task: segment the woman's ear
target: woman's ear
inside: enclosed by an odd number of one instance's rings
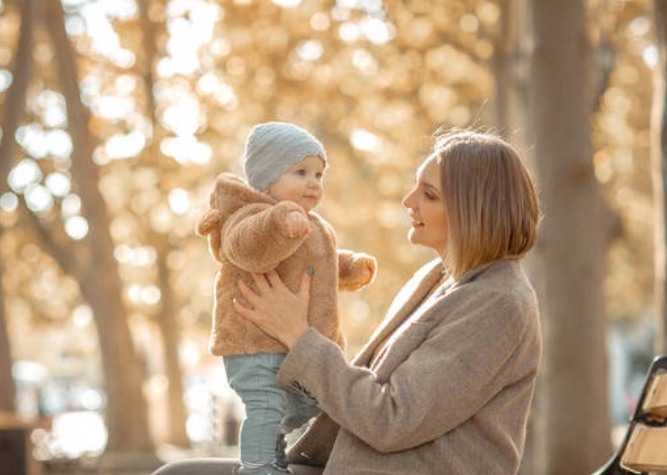
[[[222,221],[223,216],[221,212],[215,209],[208,209],[202,216],[199,221],[197,225],[196,231],[199,236],[206,236],[212,232]]]

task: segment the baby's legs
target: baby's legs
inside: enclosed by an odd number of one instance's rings
[[[285,356],[280,354],[257,354],[255,355],[236,355],[223,358],[230,386],[237,392],[245,406],[246,415],[241,427],[239,441],[242,467],[240,473],[245,474],[269,475],[286,473],[276,467],[276,441],[278,440],[279,426],[283,416],[286,404],[285,387],[276,381],[276,375]]]

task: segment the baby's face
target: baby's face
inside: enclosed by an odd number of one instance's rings
[[[279,201],[288,200],[298,204],[308,211],[316,207],[319,203],[323,195],[323,182],[325,165],[322,159],[315,155],[310,155],[296,163],[266,190],[268,194]]]

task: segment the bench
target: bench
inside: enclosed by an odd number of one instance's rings
[[[655,358],[650,367],[636,408],[630,422],[623,441],[615,454],[606,465],[591,475],[602,475],[667,474],[667,355],[662,355]]]

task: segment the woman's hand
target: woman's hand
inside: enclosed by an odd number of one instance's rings
[[[245,306],[237,300],[233,300],[233,307],[238,314],[255,324],[271,337],[275,338],[290,349],[296,342],[308,329],[307,316],[312,268],[303,275],[298,289],[296,293],[291,292],[284,284],[274,269],[264,274],[253,274],[257,291],[252,290],[244,281],[239,280],[238,285],[241,292],[245,298],[252,307]]]

